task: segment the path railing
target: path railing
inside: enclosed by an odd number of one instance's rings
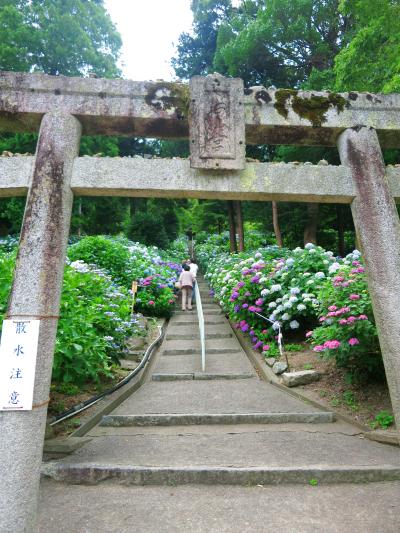
[[[205,332],[204,317],[202,305],[198,284],[197,281],[194,288],[195,292],[196,307],[197,311],[200,335],[201,351],[201,355],[202,371],[205,372],[205,360],[206,356],[205,351]]]

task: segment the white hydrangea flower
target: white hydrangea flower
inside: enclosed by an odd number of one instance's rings
[[[295,262],[293,258],[289,257],[286,261],[286,265],[290,267],[291,265],[292,267]]]
[[[276,312],[281,312],[284,308],[284,306],[280,305],[279,304],[275,311]]]
[[[298,253],[302,252],[302,248],[298,247],[296,247],[293,251],[294,253]]]
[[[340,268],[340,264],[338,262],[334,262],[329,268],[328,272],[330,273],[328,274],[333,274],[337,272]]]
[[[308,248],[308,252],[311,254],[313,254],[317,251],[313,248],[309,249]]]
[[[257,257],[257,259],[262,257],[262,254],[260,252],[256,252],[254,256],[256,259]]]
[[[276,331],[280,329],[280,323],[276,321],[272,326],[272,328]]]
[[[276,301],[277,303],[281,303],[283,300],[283,298],[277,298]]]
[[[269,320],[273,322],[276,320],[276,316],[275,314],[271,314],[269,317]]]
[[[299,327],[299,323],[295,320],[294,320],[289,323],[291,324],[289,324],[291,329],[298,329]]]
[[[329,263],[329,261],[327,260],[323,260],[323,264],[326,265],[330,264]]]
[[[305,305],[301,303],[302,304],[297,305],[297,309],[298,311],[302,311],[306,309],[306,306]]]
[[[311,276],[311,273],[307,272],[305,272],[304,274],[303,272],[303,277],[307,277]]]
[[[314,280],[310,279],[312,280],[308,280],[307,283],[307,285],[312,285],[314,282]]]
[[[261,289],[261,296],[265,296],[269,294],[270,294],[270,290],[266,288],[265,287],[262,291]]]
[[[287,313],[284,313],[281,318],[283,321],[287,321],[290,320],[291,316]]]
[[[330,317],[326,319],[324,323],[328,325],[331,325],[333,322],[333,318]]]
[[[263,276],[259,279],[259,283],[265,283],[267,280],[268,279],[264,276]]]
[[[268,305],[269,308],[276,308],[277,306],[276,302],[270,302]]]
[[[318,279],[323,279],[325,278],[325,274],[322,272],[318,272],[315,274],[315,278]]]
[[[312,301],[311,300],[310,298],[306,298],[302,301],[304,301],[304,303],[308,303]]]
[[[271,292],[276,292],[281,290],[281,286],[280,284],[276,284],[271,286]]]
[[[299,300],[298,299],[296,296],[292,296],[289,298],[289,302],[291,303],[295,303]]]
[[[300,288],[296,287],[292,287],[290,290],[290,292],[292,295],[296,295],[300,293]]]
[[[307,250],[314,249],[315,247],[316,246],[312,243],[308,243],[303,247]]]

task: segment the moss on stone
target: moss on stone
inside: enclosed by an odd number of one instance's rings
[[[293,111],[297,113],[301,118],[308,119],[314,127],[320,127],[326,120],[326,114],[330,107],[336,107],[339,113],[343,110],[347,102],[345,98],[338,94],[334,93],[329,93],[328,97],[312,95],[310,98],[302,98],[297,95],[293,98],[292,105]]]
[[[189,113],[190,95],[189,85],[176,82],[157,82],[153,83],[147,84],[147,95],[145,96],[145,100],[148,105],[158,111],[174,111],[176,116],[180,119],[187,118]]]
[[[302,118],[309,120],[314,127],[320,127],[326,120],[326,113],[331,107],[335,107],[339,113],[345,108],[347,101],[344,97],[336,93],[329,93],[328,96],[313,95],[307,98],[299,96],[298,91],[289,89],[276,90],[275,97],[275,110],[286,119],[288,115],[287,103],[290,101],[293,111]]]
[[[291,97],[295,97],[298,91],[290,89],[280,89],[275,92],[275,102],[274,106],[278,113],[286,119],[288,115],[288,111],[286,107],[286,103]]]

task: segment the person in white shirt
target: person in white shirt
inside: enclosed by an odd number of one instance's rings
[[[190,311],[192,308],[192,293],[194,278],[193,274],[190,271],[189,265],[183,265],[183,270],[180,275],[179,280],[181,285],[182,295],[182,310],[185,311],[187,307]]]
[[[195,289],[196,279],[199,266],[195,263],[194,259],[191,259],[187,261],[190,269],[190,271],[193,275],[194,279],[192,292],[192,296],[191,298],[192,304],[195,303]]]

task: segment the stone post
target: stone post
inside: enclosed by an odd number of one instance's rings
[[[395,203],[390,191],[385,174],[385,167],[376,131],[372,128],[364,127],[357,127],[343,131],[339,138],[338,147],[342,164],[350,168],[357,195],[351,206],[356,231],[364,258],[367,278],[390,394],[397,427],[400,428],[400,222]]]
[[[14,278],[8,306],[7,318],[18,320],[41,319],[32,411],[10,412],[0,412],[0,532],[30,532],[36,530],[35,524],[46,417],[63,274],[72,205],[72,193],[70,187],[74,158],[78,155],[81,127],[77,119],[72,116],[54,112],[45,115],[42,120],[36,154],[36,159],[26,205]]]

